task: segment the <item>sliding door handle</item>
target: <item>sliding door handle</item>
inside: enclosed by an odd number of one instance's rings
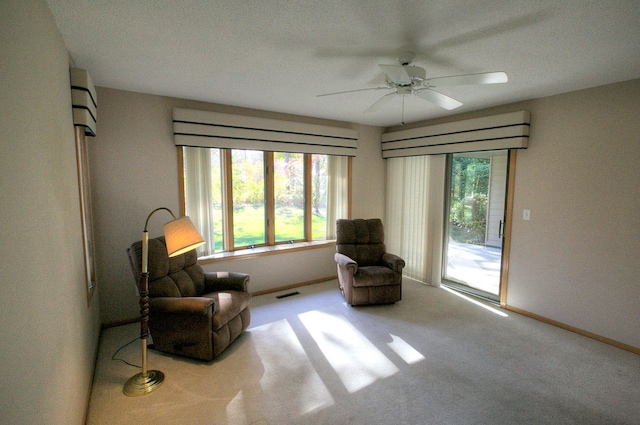
[[[500,220],[499,225],[499,231],[498,237],[500,240],[503,236],[503,224],[504,224],[502,220]]]

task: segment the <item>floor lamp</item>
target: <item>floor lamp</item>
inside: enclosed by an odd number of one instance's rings
[[[147,370],[147,340],[149,333],[148,329],[149,297],[148,248],[148,224],[152,215],[158,211],[167,210],[174,219],[164,225],[164,233],[168,256],[173,257],[184,253],[203,245],[205,241],[188,217],[184,216],[177,219],[170,209],[162,207],[151,212],[147,218],[142,237],[142,260],[140,280],[141,333],[142,349],[142,371],[129,379],[124,386],[123,391],[126,396],[140,396],[150,393],[159,387],[164,380],[164,374],[159,370]]]

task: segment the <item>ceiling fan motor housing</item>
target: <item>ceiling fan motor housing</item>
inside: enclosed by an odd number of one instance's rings
[[[390,75],[387,75],[386,82],[390,88],[413,87],[422,85],[426,78],[426,73],[425,69],[417,66],[408,66],[405,65],[401,66],[395,66],[396,69],[400,69],[403,71],[396,71],[396,78]]]
[[[402,52],[395,58],[398,63],[403,66],[408,65],[412,62],[416,55],[412,52]]]

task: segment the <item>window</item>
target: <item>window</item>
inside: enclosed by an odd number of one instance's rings
[[[326,236],[327,204],[327,184],[328,182],[327,155],[312,155],[311,186],[311,191],[312,239],[320,239]]]
[[[304,154],[297,153],[277,152],[273,154],[274,160],[273,174],[274,184],[274,230],[276,243],[305,240],[305,187]]]
[[[217,252],[225,252],[284,244],[291,244],[335,239],[335,219],[348,217],[349,179],[350,158],[343,156],[233,149],[181,147],[184,211],[200,230],[208,243],[199,249],[199,256],[210,256]]]
[[[264,245],[267,241],[267,232],[265,170],[265,153],[261,151],[237,150],[231,150],[232,192],[233,247],[254,247],[258,245]]]

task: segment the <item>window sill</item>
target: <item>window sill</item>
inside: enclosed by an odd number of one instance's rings
[[[335,240],[324,240],[317,241],[282,244],[245,249],[229,252],[222,252],[212,255],[198,258],[198,264],[208,264],[223,261],[242,259],[247,259],[269,255],[289,253],[306,250],[323,248],[331,246],[335,246]]]

